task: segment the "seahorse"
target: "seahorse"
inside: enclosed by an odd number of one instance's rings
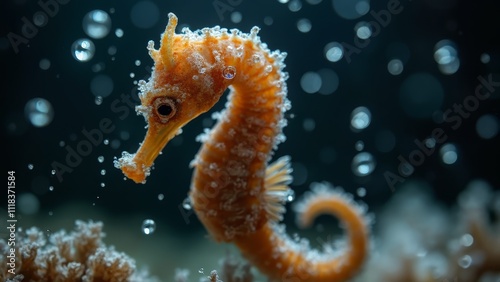
[[[346,224],[348,236],[348,246],[341,252],[330,247],[321,252],[309,247],[307,241],[291,239],[280,224],[285,210],[285,205],[292,192],[289,186],[292,182],[290,156],[284,156],[271,163],[278,144],[284,141],[283,129],[286,124],[285,113],[290,107],[290,102],[287,98],[287,73],[283,71],[286,52],[270,51],[258,35],[259,28],[254,26],[248,34],[235,29],[230,30],[217,26],[194,31],[184,27],[181,34],[175,34],[178,18],[170,12],[168,24],[161,38],[161,47],[155,50],[153,41],[148,42],[149,53],[155,63],[150,80],[140,82],[140,104],[135,110],[144,116],[148,125],[145,138],[136,154],[123,152],[121,158],[115,160],[115,166],[121,169],[126,176],[138,183],[144,183],[156,158],[169,141],[180,132],[183,126],[215,105],[228,87],[230,91],[225,110],[215,115],[216,125],[201,136],[202,146],[191,164],[194,169],[189,195],[192,207],[213,239],[220,242],[232,242],[240,249],[243,256],[273,281],[344,281],[354,276],[363,264],[368,252],[369,225],[365,216],[365,210],[342,192],[326,184],[319,184],[296,208],[299,214],[299,223],[304,226],[310,225],[316,216],[326,213],[336,216]]]

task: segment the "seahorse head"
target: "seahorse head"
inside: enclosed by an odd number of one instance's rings
[[[115,162],[115,166],[121,169],[127,177],[138,183],[144,183],[152,164],[161,151],[172,138],[179,133],[184,125],[198,116],[213,107],[230,83],[224,75],[224,64],[215,63],[216,58],[209,40],[196,40],[194,33],[174,34],[177,23],[177,18],[173,13],[169,13],[169,22],[161,39],[161,45],[158,50],[154,48],[154,44],[151,40],[148,45],[149,52],[155,63],[152,74],[148,82],[140,80],[139,85],[141,105],[136,107],[136,111],[145,117],[148,129],[144,141],[136,154],[123,153],[121,158]]]

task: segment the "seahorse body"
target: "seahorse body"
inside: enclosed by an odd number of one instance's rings
[[[200,137],[203,145],[192,163],[194,171],[189,197],[198,217],[215,240],[235,243],[241,250],[243,255],[273,280],[288,281],[343,281],[353,276],[362,264],[366,256],[368,229],[362,210],[343,194],[324,185],[308,197],[298,209],[304,225],[310,224],[316,215],[330,213],[345,221],[349,235],[349,247],[342,256],[328,252],[320,253],[310,249],[304,242],[298,243],[288,237],[280,228],[278,224],[285,210],[284,204],[291,191],[287,185],[291,182],[289,158],[283,157],[270,164],[273,152],[277,145],[285,139],[281,129],[287,124],[283,114],[291,106],[286,97],[287,90],[285,82],[288,76],[283,70],[286,53],[277,51],[271,52],[257,35],[259,29],[255,26],[249,34],[217,27],[192,31],[183,28],[183,34],[175,34],[177,18],[170,12],[169,22],[162,37],[160,49],[155,50],[152,42],[147,46],[156,65],[149,81],[141,83],[141,104],[136,110],[143,114],[148,124],[148,131],[144,141],[136,154],[125,153],[115,163],[127,176],[137,182],[144,182],[155,158],[171,138],[188,122],[211,108],[219,99],[227,88],[231,89],[225,111],[216,115],[217,122],[214,128]]]

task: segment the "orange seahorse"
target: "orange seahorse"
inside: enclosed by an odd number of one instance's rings
[[[291,170],[289,157],[282,157],[273,163],[269,162],[278,143],[284,140],[282,129],[287,124],[283,114],[291,106],[286,97],[287,89],[285,81],[288,76],[283,70],[286,53],[277,51],[271,52],[257,35],[259,28],[255,26],[248,35],[235,29],[229,30],[217,26],[194,31],[184,28],[181,34],[174,34],[178,18],[170,12],[168,25],[161,39],[161,46],[157,51],[152,40],[148,45],[149,52],[155,63],[151,78],[140,83],[140,93],[141,105],[137,106],[137,112],[143,114],[148,124],[145,139],[136,154],[125,153],[114,163],[129,178],[138,183],[144,183],[154,161],[164,147],[189,121],[212,108],[227,88],[231,89],[226,108],[223,112],[216,115],[217,122],[214,128],[202,136],[203,145],[192,163],[194,170],[189,196],[193,207],[198,217],[215,240],[235,243],[248,260],[273,281],[343,281],[352,277],[364,262],[368,247],[368,224],[363,211],[351,198],[325,184],[317,184],[313,191],[297,208],[300,225],[309,225],[317,215],[327,213],[337,216],[347,225],[348,243],[343,252],[333,251],[331,247],[321,253],[310,248],[306,240],[294,240],[287,236],[279,222],[285,210],[284,205],[290,195]]]

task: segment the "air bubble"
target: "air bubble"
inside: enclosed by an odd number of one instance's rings
[[[287,193],[286,194],[286,201],[288,202],[292,202],[295,198],[295,193],[292,189],[288,189]]]
[[[33,170],[34,166],[33,164],[28,164],[28,168],[29,170]]]
[[[372,173],[376,167],[376,163],[374,158],[373,155],[367,152],[361,152],[356,155],[353,159],[351,166],[353,173],[357,176],[366,176]]]
[[[200,268],[198,271],[198,273],[203,274],[204,274],[204,268]]]
[[[362,130],[368,127],[371,122],[371,113],[368,108],[364,107],[361,106],[354,109],[351,114],[351,125],[352,129],[357,132]]]
[[[50,102],[42,98],[35,98],[28,101],[25,106],[25,114],[27,118],[33,126],[38,127],[43,127],[48,125],[53,121],[54,112],[52,106]]]
[[[84,16],[82,24],[84,32],[90,37],[96,39],[103,38],[109,34],[111,27],[111,19],[109,15],[105,11],[99,10],[93,10],[88,13]]]
[[[309,19],[303,18],[304,19],[300,19],[297,23],[297,28],[300,32],[305,33],[309,32],[311,30],[312,26],[312,25]]]
[[[104,156],[99,156],[97,159],[99,163],[103,163],[104,161]]]
[[[447,143],[442,146],[440,150],[440,155],[443,162],[444,163],[449,165],[454,164],[457,160],[458,158],[457,149],[455,145],[450,143]]]
[[[474,237],[470,234],[467,233],[463,235],[462,236],[460,239],[461,244],[465,247],[469,247],[473,244],[474,240]]]
[[[54,191],[54,187],[53,186],[49,186],[49,191],[52,191],[50,192]]]
[[[459,266],[465,269],[469,268],[471,266],[472,262],[472,257],[469,255],[465,255],[460,258],[459,258],[458,262]]]
[[[232,79],[234,78],[236,74],[236,70],[235,67],[231,66],[228,66],[223,69],[223,77],[227,79]]]
[[[255,55],[252,55],[252,61],[256,64],[260,63],[261,61],[261,56],[257,54],[253,54]]]
[[[123,37],[124,33],[124,32],[121,28],[117,28],[115,31],[115,36],[119,38]]]
[[[153,233],[154,232],[156,228],[156,224],[154,220],[150,219],[145,219],[142,224],[142,231],[145,235],[149,235]]]
[[[187,210],[191,210],[192,208],[191,201],[189,197],[188,197],[184,199],[182,203],[182,207]]]
[[[363,187],[359,187],[356,191],[356,192],[359,197],[363,197],[366,196],[366,189]]]
[[[101,96],[96,96],[94,100],[95,104],[97,105],[101,105],[103,101],[103,97]]]
[[[82,62],[86,62],[92,59],[95,53],[95,46],[94,44],[91,40],[86,38],[82,38],[77,40],[73,43],[71,48],[71,52],[74,58],[78,61]]]
[[[43,58],[45,59],[41,59],[39,63],[39,67],[43,70],[48,70],[50,68],[51,64],[50,60]]]
[[[330,42],[324,47],[324,51],[326,59],[331,62],[337,62],[342,59],[344,51],[343,47],[340,43],[336,42]]]
[[[104,169],[103,168],[100,172],[100,174],[104,176],[105,174],[106,176],[106,170]]]
[[[160,194],[162,193],[158,194],[158,200],[162,201],[164,198],[164,194]]]
[[[103,189],[106,185],[104,182],[101,182],[100,185]]]
[[[360,140],[356,142],[355,145],[355,149],[358,151],[362,151],[364,148],[364,142]]]

